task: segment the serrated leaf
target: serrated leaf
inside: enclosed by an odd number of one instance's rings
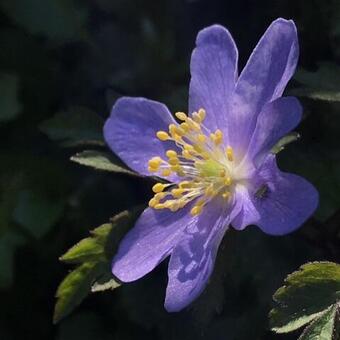
[[[0,122],[5,122],[13,119],[17,117],[20,112],[22,107],[19,100],[18,96],[19,84],[19,79],[15,75],[5,74],[0,74]]]
[[[14,22],[23,27],[31,33],[44,35],[54,40],[80,40],[85,38],[86,34],[84,29],[87,12],[86,8],[78,6],[75,6],[75,2],[72,0],[14,0],[9,1],[5,0],[0,0],[0,7]]]
[[[271,152],[271,153],[276,154],[283,150],[285,147],[287,145],[298,140],[300,138],[300,134],[296,132],[292,132],[283,137],[272,147]]]
[[[285,281],[285,285],[277,290],[273,297],[277,305],[270,313],[271,329],[278,333],[286,333],[297,329],[321,315],[323,311],[336,302],[340,297],[340,265],[330,262],[312,262],[304,265],[297,271],[289,275]]]
[[[138,176],[138,174],[134,172],[124,168],[116,164],[115,165],[115,160],[111,155],[107,153],[94,150],[86,150],[71,157],[71,161],[75,162],[79,164],[94,168],[99,170],[122,173],[135,176]]]
[[[62,256],[60,258],[61,261],[72,263],[80,263],[88,261],[95,261],[104,260],[105,258],[104,250],[102,245],[98,243],[96,239],[92,238],[85,238],[71,248]]]
[[[113,277],[111,273],[111,261],[113,256],[122,237],[131,226],[140,208],[136,208],[131,211],[125,211],[113,217],[110,222],[102,225],[90,232],[92,236],[82,240],[65,253],[61,258],[62,261],[81,264],[63,280],[58,289],[56,296],[58,300],[55,307],[54,320],[55,324],[70,313],[88,294],[91,290],[96,291],[116,288],[121,284],[113,281]]]
[[[75,307],[79,305],[82,300],[87,296],[91,289],[92,284],[100,272],[101,270],[101,265],[96,262],[86,262],[69,273],[61,283],[57,289],[56,296],[58,299],[55,307],[53,320],[55,324],[56,323],[69,314]]]
[[[65,111],[56,113],[53,117],[47,120],[40,125],[40,128],[52,141],[63,142],[64,146],[75,146],[83,144],[105,145],[102,136],[103,119],[98,115],[92,111],[84,107],[72,107]]]
[[[332,340],[333,336],[334,330],[335,319],[337,311],[337,304],[330,307],[320,316],[316,319],[308,326],[306,328],[302,334],[299,338],[299,340]]]

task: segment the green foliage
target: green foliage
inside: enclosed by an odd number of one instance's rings
[[[116,164],[116,159],[109,153],[100,151],[92,150],[85,150],[71,157],[71,160],[82,165],[94,168],[98,170],[120,173],[136,176],[140,176],[137,174],[130,170],[124,168]]]
[[[340,297],[340,265],[330,262],[315,262],[305,264],[297,271],[289,275],[285,280],[285,285],[277,290],[273,297],[277,305],[270,313],[271,328],[278,333],[285,333],[293,331],[313,321],[304,334],[302,339],[313,339],[318,332],[325,334],[332,334],[329,330],[331,319],[334,318]],[[331,337],[325,338],[331,340]]]
[[[103,119],[98,115],[92,111],[84,107],[71,107],[69,110],[57,113],[50,119],[44,122],[40,126],[41,130],[48,135],[51,140],[59,142],[63,142],[63,146],[75,146],[81,144],[86,144],[103,145],[102,129],[103,125]]]
[[[8,121],[14,119],[20,112],[22,107],[18,96],[19,84],[19,80],[17,76],[8,74],[1,73],[0,76],[0,123]]]
[[[110,223],[104,224],[90,232],[92,233],[91,237],[82,240],[66,252],[60,259],[62,261],[79,265],[66,276],[59,286],[56,294],[57,300],[54,313],[54,322],[56,323],[72,312],[77,305],[92,291],[94,292],[114,289],[121,286],[113,277],[110,271],[112,258],[116,251],[119,241],[134,221],[138,208],[132,212],[125,211],[112,218]]]
[[[92,286],[91,290],[93,293],[96,292],[100,292],[108,290],[113,290],[121,285],[113,278],[111,274],[106,273],[100,277]]]
[[[287,145],[296,141],[300,138],[300,135],[296,132],[292,132],[288,134],[280,139],[274,146],[271,150],[272,154],[276,154],[284,150],[286,146]]]
[[[306,328],[302,334],[299,338],[299,340],[333,340],[333,334],[335,333],[334,326],[336,315],[339,308],[338,304],[334,304],[325,311],[308,326]]]
[[[101,267],[101,263],[95,262],[85,262],[69,273],[62,282],[59,286],[56,294],[57,302],[55,307],[54,316],[54,323],[58,322],[64,317],[71,313],[76,306],[87,296],[91,289],[92,284],[97,276],[101,273],[102,269]]]
[[[313,99],[334,102],[340,102],[340,86],[339,82],[340,72],[340,67],[334,63],[319,63],[319,68],[314,72],[307,71],[303,69],[301,69],[296,73],[295,78],[302,85],[302,87],[292,90],[291,94],[299,96],[306,97]]]
[[[76,6],[74,0],[10,0],[12,1],[0,0],[0,8],[15,22],[26,29],[33,34],[39,34],[47,36],[51,39],[60,40],[77,40],[85,38],[84,23],[87,16],[87,10],[83,7]]]

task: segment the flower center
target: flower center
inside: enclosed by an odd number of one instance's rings
[[[178,112],[174,115],[181,121],[181,124],[170,124],[168,132],[162,131],[158,131],[156,135],[162,141],[173,141],[177,147],[176,151],[171,149],[166,151],[167,160],[160,157],[154,157],[148,161],[150,173],[157,173],[164,177],[176,174],[184,180],[176,184],[170,183],[168,184],[158,183],[153,186],[154,196],[149,202],[149,206],[155,209],[168,209],[174,212],[183,207],[193,200],[197,200],[191,210],[191,215],[197,215],[201,213],[205,205],[213,198],[219,196],[228,201],[231,196],[233,187],[236,179],[234,153],[231,146],[225,146],[223,142],[223,135],[222,131],[218,129],[212,133],[203,123],[206,115],[205,109],[200,109],[198,112],[194,112],[191,119],[184,112]]]

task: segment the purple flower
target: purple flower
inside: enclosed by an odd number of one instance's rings
[[[144,276],[170,255],[168,271],[169,280],[166,292],[165,307],[168,311],[179,311],[193,301],[203,290],[213,269],[217,251],[224,234],[230,225],[239,231],[254,223],[267,234],[282,235],[291,232],[300,226],[316,209],[318,202],[318,193],[311,184],[297,175],[282,172],[277,168],[275,155],[270,150],[280,138],[296,127],[301,118],[302,108],[295,97],[281,97],[285,87],[295,71],[298,58],[298,44],[296,28],[293,21],[288,21],[280,18],[274,21],[263,35],[240,75],[237,70],[238,54],[236,46],[229,32],[223,26],[213,25],[199,32],[191,60],[191,79],[189,93],[189,116],[180,111],[176,113],[178,124],[164,104],[142,98],[121,98],[115,104],[104,128],[105,139],[110,147],[129,167],[143,175],[155,175],[169,182],[153,185],[154,196],[132,230],[125,236],[112,263],[112,273],[124,282],[134,281]]]

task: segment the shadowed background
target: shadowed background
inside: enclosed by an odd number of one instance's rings
[[[155,339],[296,339],[299,334],[277,335],[269,331],[267,315],[272,305],[272,294],[282,283],[284,277],[307,261],[318,260],[340,261],[340,194],[340,156],[339,145],[340,121],[340,68],[336,63],[340,56],[340,3],[336,0],[256,0],[208,0],[94,0],[90,1],[60,0],[0,0],[0,302],[0,339],[56,339],[60,340]],[[316,214],[299,231],[284,237],[268,237],[252,226],[242,233],[232,231],[225,237],[218,255],[215,271],[205,292],[191,307],[180,313],[168,314],[163,307],[166,282],[166,263],[138,282],[122,286],[115,290],[92,294],[72,313],[56,325],[52,323],[55,290],[70,268],[57,260],[71,245],[88,236],[88,232],[121,211],[147,202],[151,195],[151,181],[126,175],[96,171],[71,162],[69,157],[85,149],[105,150],[100,129],[114,101],[122,95],[143,96],[166,103],[172,111],[186,111],[190,55],[198,31],[209,24],[220,23],[230,30],[239,48],[241,69],[258,40],[273,19],[280,17],[295,19],[299,34],[301,53],[298,72],[285,93],[300,96],[304,109],[304,119],[298,130],[303,137],[278,155],[281,169],[300,174],[314,183],[320,192],[321,204]]]

